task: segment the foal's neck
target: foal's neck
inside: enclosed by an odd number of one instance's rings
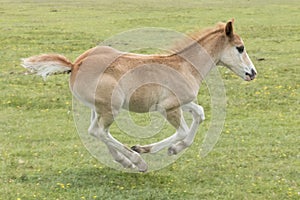
[[[220,59],[220,54],[224,47],[225,38],[223,33],[223,29],[221,29],[207,34],[200,38],[196,40],[198,45],[202,47],[207,53],[211,58],[215,65],[219,63]]]
[[[184,48],[181,51],[177,52],[177,55],[183,58],[194,66],[200,75],[200,79],[199,82],[201,82],[208,74],[211,69],[219,62],[220,58],[220,54],[222,50],[222,45],[224,42],[222,36],[222,35],[217,32],[212,32],[214,33],[207,34],[192,41]]]

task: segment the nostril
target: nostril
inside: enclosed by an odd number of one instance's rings
[[[245,75],[248,76],[249,76],[250,80],[256,79],[255,78],[257,73],[256,72],[254,69],[251,69],[251,73],[246,72]]]

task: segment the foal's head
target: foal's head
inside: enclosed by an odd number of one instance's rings
[[[243,41],[238,35],[233,32],[233,24],[234,20],[232,19],[225,24],[224,30],[225,38],[226,36],[224,47],[221,53],[220,60],[220,64],[228,68],[242,78],[247,81],[250,81],[254,79],[257,73],[256,69],[255,68],[246,51]]]

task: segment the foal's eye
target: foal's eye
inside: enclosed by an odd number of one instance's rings
[[[236,48],[241,55],[244,51],[244,46],[238,46],[240,47],[236,47]]]

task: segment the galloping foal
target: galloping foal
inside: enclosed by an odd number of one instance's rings
[[[90,49],[78,57],[73,64],[65,56],[54,54],[44,54],[23,59],[22,66],[39,75],[45,77],[52,74],[63,73],[71,73],[70,80],[70,88],[74,96],[80,100],[92,110],[91,122],[88,132],[105,143],[114,160],[127,168],[136,168],[143,172],[147,170],[147,165],[140,155],[142,153],[154,153],[168,147],[168,155],[175,155],[192,144],[199,125],[204,119],[204,113],[203,108],[192,101],[197,97],[201,82],[214,65],[224,65],[246,81],[250,81],[254,79],[257,73],[255,68],[247,54],[242,39],[233,32],[233,19],[225,23],[220,23],[214,27],[205,30],[193,36],[193,42],[186,42],[174,52],[167,55],[144,55],[121,52],[108,46],[100,46]],[[145,113],[151,111],[158,111],[162,113],[170,124],[175,127],[176,131],[173,135],[161,141],[143,146],[137,145],[129,149],[110,135],[109,128],[121,109],[126,109],[133,112]],[[193,121],[189,128],[186,123],[183,116],[183,110],[192,113]]]

